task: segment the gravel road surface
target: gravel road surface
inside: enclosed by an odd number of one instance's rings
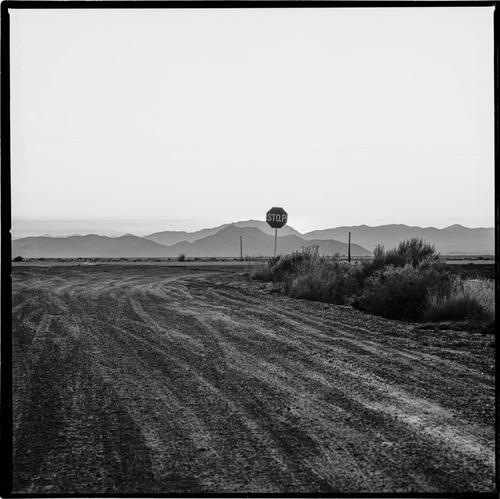
[[[344,307],[294,299],[273,293],[266,285],[248,281],[238,268],[99,265],[67,267],[14,267],[13,272],[14,492],[24,493],[186,493],[445,492],[494,491],[494,350],[491,336],[453,331],[418,330],[410,324],[378,318]]]

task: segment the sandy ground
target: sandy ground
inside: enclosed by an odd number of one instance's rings
[[[13,268],[14,491],[21,493],[170,493],[405,492],[494,491],[494,351],[491,336],[450,331],[423,331],[401,322],[373,317],[345,307],[296,300],[270,292],[266,285],[246,281],[239,268],[102,265],[65,267],[17,267]]]

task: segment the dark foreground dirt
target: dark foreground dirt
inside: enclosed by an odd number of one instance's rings
[[[246,281],[235,269],[212,268],[104,265],[81,267],[15,267],[13,273],[14,454],[14,491],[28,493],[67,493],[338,492],[457,492],[494,490],[494,355],[490,336],[452,331],[420,331],[405,323],[373,317],[345,307],[296,300],[272,293],[263,285]]]

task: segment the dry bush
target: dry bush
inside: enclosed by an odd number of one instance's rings
[[[292,279],[284,280],[284,291],[291,296],[298,298],[302,298],[330,303],[343,304],[347,302],[357,290],[356,283],[352,275],[352,267],[348,264],[320,257],[314,260],[302,263],[298,268]]]
[[[250,273],[251,278],[267,281],[281,281],[289,279],[297,272],[299,265],[306,261],[311,261],[318,258],[318,254],[317,247],[310,247],[312,248],[307,248],[303,251],[297,251],[290,254],[276,256],[268,259],[266,263],[260,263],[252,266]]]
[[[249,270],[250,278],[276,282],[282,291],[289,296],[339,304],[350,304],[367,312],[389,318],[413,321],[428,320],[481,320],[494,321],[494,281],[453,279],[449,271],[434,247],[417,238],[402,242],[395,248],[386,252],[380,244],[375,249],[372,261],[351,265],[335,258],[319,256],[317,248],[307,248],[302,251],[269,259],[267,263],[252,266]]]
[[[456,277],[449,288],[446,293],[434,293],[429,295],[425,312],[425,318],[432,321],[451,320],[484,320],[492,322],[495,320],[495,294],[494,281],[476,279],[466,280]]]
[[[409,264],[415,267],[426,261],[438,259],[439,255],[433,245],[426,243],[422,238],[412,238],[399,243],[398,247],[387,251],[385,255],[385,265],[392,265],[402,267]]]
[[[464,288],[466,292],[477,299],[485,311],[489,319],[494,320],[495,318],[495,281],[490,279],[470,279],[464,281]]]
[[[377,271],[364,282],[362,293],[354,301],[355,307],[373,314],[393,319],[400,319],[414,321],[421,319],[426,306],[429,293],[447,288],[449,280],[448,275],[432,265],[425,262],[414,268],[410,263],[402,267],[390,265]]]
[[[251,279],[259,280],[264,281],[269,281],[273,280],[273,275],[272,268],[266,263],[262,264],[257,264],[250,266],[248,272]]]
[[[397,247],[386,251],[381,243],[375,247],[373,252],[374,256],[371,261],[363,261],[361,266],[358,270],[358,280],[362,282],[379,270],[390,265],[397,267],[402,267],[409,265],[416,267],[426,262],[435,265],[442,264],[440,256],[433,245],[426,243],[422,238],[413,238],[400,242]]]
[[[317,247],[308,247],[301,251],[297,251],[290,254],[271,258],[267,264],[256,265],[251,268],[249,273],[251,278],[266,281],[273,281],[280,284],[281,291],[286,294],[298,298],[302,298],[340,304],[345,302],[353,293],[356,286],[356,282],[352,275],[353,271],[352,267],[344,263],[340,263],[335,259],[320,256]]]

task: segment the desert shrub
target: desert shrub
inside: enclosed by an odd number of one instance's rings
[[[457,276],[445,292],[436,292],[429,294],[426,309],[423,316],[428,320],[432,321],[453,320],[485,320],[491,322],[495,320],[495,297],[494,282],[485,280],[464,280]]]
[[[290,278],[283,282],[284,291],[291,296],[298,298],[302,298],[330,303],[342,304],[346,303],[356,290],[355,281],[352,276],[352,269],[348,264],[340,263],[336,260],[330,261],[324,258],[317,258],[313,260],[304,262],[298,266],[296,273]]]
[[[319,256],[317,248],[308,248],[302,251],[269,259],[268,263],[252,267],[249,272],[250,278],[276,282],[283,293],[295,297],[339,304],[351,304],[364,311],[389,318],[414,321],[422,319],[426,315],[432,300],[437,304],[438,297],[429,301],[431,296],[439,297],[446,296],[450,289],[451,283],[450,273],[434,247],[417,238],[402,242],[394,249],[387,251],[380,244],[375,248],[373,260],[350,264],[330,258]],[[487,291],[481,291],[485,295],[491,296]],[[478,285],[475,293],[480,294]]]
[[[12,260],[15,262],[20,262],[24,260],[22,256],[17,256]]]
[[[440,289],[446,289],[449,285],[449,279],[447,274],[434,266],[425,263],[416,267],[409,264],[402,267],[390,265],[378,270],[366,280],[361,295],[355,299],[354,304],[357,308],[373,314],[393,319],[401,319],[413,321],[421,318],[427,305],[427,298],[430,293],[436,292]]]
[[[367,263],[372,263],[373,266],[379,268],[383,267],[385,264],[386,258],[386,254],[384,246],[382,244],[378,244],[374,249],[373,253],[374,257],[372,261],[373,262],[364,262]]]
[[[495,281],[491,279],[470,279],[463,281],[464,288],[467,293],[477,299],[485,311],[487,319],[495,320]]]
[[[332,303],[345,303],[359,287],[353,276],[354,268],[346,263],[339,263],[337,259],[319,256],[318,247],[309,247],[302,250],[269,259],[267,264],[253,266],[250,272],[250,278],[277,282],[282,292],[290,296]]]
[[[284,255],[270,259],[269,264],[273,272],[274,279],[279,280],[297,272],[300,266],[310,263],[319,259],[318,248],[315,246],[309,247],[301,251],[296,251],[290,254]]]
[[[251,279],[266,281],[270,281],[273,280],[273,275],[272,268],[269,264],[265,263],[263,264],[259,264],[251,266],[249,270],[249,275]]]
[[[268,259],[267,263],[265,263],[254,265],[250,272],[251,278],[268,281],[282,281],[289,280],[297,271],[300,265],[307,261],[312,261],[315,259],[319,258],[317,247],[311,247],[301,251],[297,251],[290,254],[276,256]]]
[[[181,262],[185,261],[186,257],[187,256],[183,253],[182,253],[178,255],[177,260],[177,261]]]
[[[415,267],[424,262],[429,260],[438,259],[439,255],[433,245],[426,243],[422,238],[412,238],[399,243],[398,247],[387,251],[385,255],[385,265],[404,266],[410,264]]]
[[[374,248],[372,260],[363,262],[357,273],[358,281],[362,282],[379,270],[390,265],[397,267],[403,267],[407,265],[418,266],[426,262],[433,264],[437,264],[441,263],[440,256],[433,245],[426,243],[422,238],[413,238],[400,242],[397,247],[386,251],[383,245],[378,245]]]

